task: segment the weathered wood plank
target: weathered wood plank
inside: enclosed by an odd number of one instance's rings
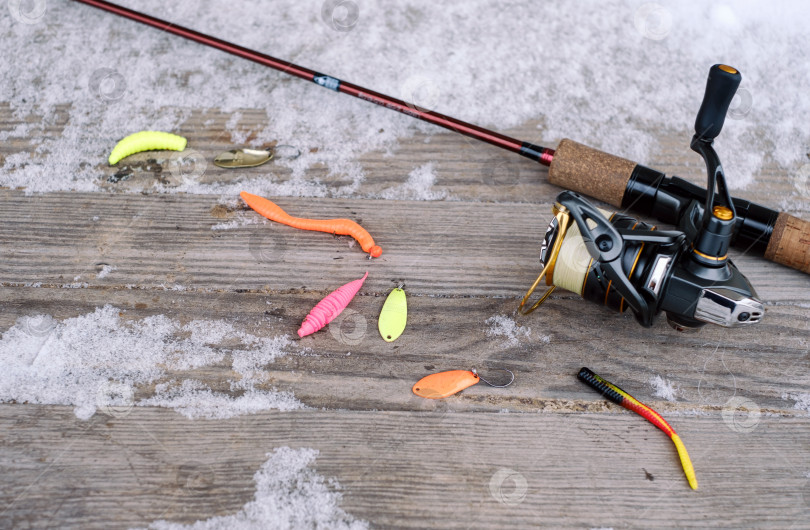
[[[550,204],[473,204],[466,203],[327,199],[278,199],[279,205],[298,215],[318,218],[347,217],[361,221],[384,250],[383,257],[369,261],[350,237],[337,240],[327,234],[301,231],[273,223],[249,225],[231,230],[211,230],[212,226],[232,217],[212,196],[158,196],[55,193],[28,197],[19,192],[1,191],[0,200],[5,206],[0,213],[0,279],[8,285],[39,282],[48,285],[83,283],[94,285],[174,286],[214,289],[327,290],[371,271],[363,292],[381,292],[398,282],[405,282],[411,291],[419,294],[465,296],[521,296],[538,272],[539,245],[550,215]],[[808,301],[810,276],[755,257],[733,252],[734,259],[766,302]],[[118,269],[101,280],[95,276],[103,262]],[[258,215],[246,210],[245,216]]]
[[[321,331],[296,343],[307,352],[285,356],[264,367],[270,377],[265,386],[291,391],[308,406],[361,410],[422,410],[437,406],[437,402],[416,398],[409,390],[418,379],[436,370],[474,368],[484,371],[505,367],[516,373],[515,385],[498,390],[479,384],[441,403],[452,410],[574,411],[606,409],[600,397],[573,377],[584,364],[662,410],[717,412],[735,395],[752,400],[766,413],[794,414],[793,403],[782,394],[805,392],[810,385],[810,356],[807,351],[807,308],[775,305],[758,327],[730,330],[708,327],[697,333],[677,333],[661,321],[652,329],[641,328],[631,317],[613,314],[595,305],[574,298],[552,300],[544,310],[527,317],[517,317],[517,323],[532,330],[527,336],[519,332],[511,341],[503,336],[487,336],[489,317],[514,314],[514,299],[409,297],[409,319],[407,331],[394,343],[383,342],[377,330],[377,318],[385,296],[359,296],[352,302],[350,318],[338,320],[340,327]],[[59,320],[85,314],[107,303],[124,310],[126,320],[161,314],[184,323],[193,320],[227,320],[257,336],[295,335],[301,320],[321,296],[313,293],[219,293],[94,289],[0,288],[0,330],[8,329],[21,315],[50,314]],[[201,378],[216,391],[231,394],[229,381],[239,376],[231,370],[230,357],[215,365],[195,372],[169,372],[167,379]],[[649,380],[659,374],[677,385],[677,404],[654,399]],[[153,395],[153,387],[135,389],[138,400]]]
[[[336,478],[344,488],[343,509],[377,527],[400,528],[660,527],[710,525],[729,527],[804,527],[810,506],[810,446],[806,442],[810,420],[764,417],[751,432],[732,432],[718,415],[673,419],[692,456],[701,488],[695,492],[687,486],[671,442],[635,415],[435,413],[307,411],[260,415],[213,422],[184,420],[168,410],[135,408],[122,417],[97,416],[86,422],[77,421],[65,407],[0,406],[4,486],[0,492],[1,526],[38,528],[58,525],[97,528],[143,525],[160,518],[184,523],[238,511],[253,495],[252,475],[265,459],[265,453],[278,446],[313,447],[321,451],[314,468],[322,475]],[[501,468],[526,484],[522,495],[512,480],[491,482]]]

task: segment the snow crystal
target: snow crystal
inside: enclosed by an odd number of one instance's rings
[[[77,418],[88,419],[100,408],[106,412],[107,407],[161,406],[174,408],[190,417],[220,418],[272,409],[289,410],[303,407],[291,394],[256,388],[264,379],[261,367],[286,354],[293,343],[286,337],[265,338],[246,333],[223,321],[193,321],[183,325],[160,314],[137,320],[125,321],[123,311],[108,304],[93,312],[59,322],[47,315],[21,317],[0,339],[0,402],[14,401],[47,404],[74,405]],[[231,357],[233,369],[242,378],[230,384],[237,397],[214,392],[197,381],[185,381],[181,384],[159,383],[153,397],[134,402],[134,391],[138,386],[156,382],[165,377],[167,370],[180,371],[209,366],[222,361],[226,355]]]
[[[487,319],[485,323],[491,325],[486,331],[486,335],[490,337],[505,337],[505,346],[515,346],[519,344],[521,338],[530,338],[531,328],[527,327],[522,327],[516,324],[515,320],[503,315],[496,315]],[[541,339],[544,343],[549,341],[549,337],[544,337]]]
[[[804,411],[810,414],[810,393],[785,393],[781,396],[784,401],[789,399],[795,401],[793,408],[795,409]]]
[[[434,191],[432,188],[435,183],[436,177],[433,163],[427,163],[413,170],[408,176],[407,180],[402,184],[391,187],[384,190],[379,194],[379,198],[394,200],[439,200],[447,198],[448,195],[446,190],[440,191]]]
[[[245,504],[237,514],[215,517],[189,525],[175,524],[161,519],[149,525],[152,530],[177,530],[190,528],[196,530],[218,530],[316,528],[360,530],[369,528],[367,521],[357,520],[340,508],[341,496],[339,483],[334,479],[326,480],[310,468],[319,454],[317,450],[308,448],[294,449],[287,447],[280,447],[266,455],[268,459],[254,476],[256,490],[253,500]]]
[[[216,224],[211,227],[211,230],[217,231],[218,230],[231,230],[258,223],[264,220],[253,211],[249,212],[238,212],[234,219]]]
[[[113,271],[117,270],[117,268],[118,267],[107,264],[103,264],[100,271],[97,274],[97,279],[102,279],[106,277]]]
[[[302,408],[301,403],[296,400],[292,393],[286,392],[254,390],[237,397],[232,397],[226,394],[214,392],[202,383],[194,380],[185,380],[178,386],[168,383],[156,384],[155,395],[138,403],[139,406],[155,406],[171,408],[191,419],[201,418],[212,419],[225,419],[240,415],[253,414],[263,411],[276,409],[283,411],[293,410]]]
[[[676,402],[676,395],[677,391],[673,383],[666,379],[658,375],[652,377],[649,382],[653,389],[653,395],[671,402]]]
[[[538,120],[538,132],[525,140],[550,146],[564,136],[645,163],[658,148],[655,138],[661,131],[681,137],[686,151],[709,66],[722,61],[741,69],[743,81],[717,145],[733,188],[749,184],[761,166],[764,153],[792,172],[804,159],[810,137],[810,101],[803,92],[810,83],[810,68],[784,68],[784,57],[801,58],[810,44],[805,1],[780,2],[765,8],[752,0],[716,4],[694,0],[649,2],[610,0],[588,9],[562,0],[510,4],[509,10],[490,0],[444,3],[427,0],[363,0],[350,27],[337,27],[319,3],[284,0],[256,0],[248,6],[222,0],[201,0],[193,3],[125,0],[124,5],[403,99],[499,131]],[[98,190],[99,170],[116,141],[133,132],[146,129],[179,132],[193,115],[216,136],[226,133],[235,144],[266,145],[273,141],[302,146],[302,155],[295,160],[277,161],[261,174],[235,171],[229,183],[206,183],[199,174],[172,185],[155,185],[157,192],[236,193],[242,189],[262,195],[352,196],[366,176],[359,155],[376,150],[395,153],[398,140],[419,133],[438,133],[437,127],[121,18],[72,2],[42,2],[42,12],[20,13],[20,2],[0,11],[0,29],[5,51],[0,57],[0,94],[18,123],[0,132],[0,141],[12,140],[0,170],[0,186],[25,187],[27,191]],[[340,181],[305,179],[305,169],[323,163]],[[242,122],[246,110],[268,116],[250,127]],[[281,165],[293,170],[282,178],[273,171]],[[210,109],[220,109],[228,119],[215,120]],[[241,23],[223,24],[222,13]],[[188,149],[204,150],[206,145],[189,145]]]

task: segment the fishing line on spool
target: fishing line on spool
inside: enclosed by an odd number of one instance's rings
[[[561,226],[561,214],[565,215],[559,204],[555,204],[554,209],[555,217],[549,225],[541,250],[541,264],[543,268],[538,279],[529,291],[521,304],[521,313],[525,315],[531,313],[545,301],[554,289],[558,287],[583,296],[587,276],[592,267],[593,259],[588,250],[579,228],[576,223],[567,221]],[[544,277],[549,287],[540,300],[527,310],[522,310],[525,303]],[[599,212],[612,221],[616,213],[598,208]],[[589,226],[594,227],[595,223],[589,220]]]

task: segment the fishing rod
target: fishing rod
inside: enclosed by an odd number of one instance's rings
[[[74,0],[81,3],[121,16],[315,83],[325,88],[347,94],[519,154],[549,167],[549,180],[552,184],[590,196],[616,207],[656,217],[660,221],[688,230],[696,217],[704,215],[700,207],[708,191],[676,176],[669,177],[658,171],[567,139],[561,141],[556,150],[516,139],[418,106],[309,69],[103,0]],[[729,206],[734,212],[729,245],[810,274],[810,223],[789,214],[759,205],[743,199],[730,197]],[[709,82],[696,126],[699,135],[708,132],[718,134],[733,94],[727,84]],[[706,212],[713,206],[707,204]]]

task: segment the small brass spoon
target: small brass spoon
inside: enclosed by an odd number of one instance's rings
[[[244,148],[227,151],[220,154],[214,159],[214,164],[219,167],[226,168],[244,168],[260,166],[272,159],[274,154],[272,149],[255,149]]]

